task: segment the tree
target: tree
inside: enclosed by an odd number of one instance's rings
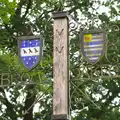
[[[119,20],[114,19],[119,15],[119,3],[112,0],[105,2],[85,0],[40,0],[19,0],[17,1],[13,0],[12,2],[5,0],[1,0],[1,4],[0,6],[1,10],[0,15],[1,26],[0,34],[1,38],[0,43],[0,66],[1,66],[0,70],[1,72],[0,77],[1,81],[3,80],[10,79],[10,85],[3,88],[2,86],[0,89],[1,109],[1,119],[14,120],[21,118],[24,120],[35,120],[38,118],[41,120],[47,120],[51,118],[52,112],[52,83],[53,79],[52,72],[52,44],[53,46],[52,39],[52,12],[57,11],[64,10],[68,10],[70,15],[69,17],[78,25],[76,29],[72,28],[70,31],[70,40],[70,75],[71,83],[70,81],[71,89],[71,112],[75,115],[74,120],[84,119],[99,120],[109,120],[112,118],[119,120],[119,106],[118,102],[113,102],[119,95],[119,84],[120,86],[119,77],[114,77],[119,75],[120,52],[119,29]],[[88,63],[84,60],[80,50],[79,39],[79,31],[86,29],[95,29],[98,28],[105,28],[108,34],[108,49],[103,59],[96,66],[90,65],[88,67]],[[35,32],[40,33],[43,37],[45,41],[44,54],[41,64],[39,64],[37,68],[31,72],[29,72],[22,68],[22,66],[18,64],[17,41],[17,37],[24,35],[28,35],[35,34]],[[109,8],[109,15],[105,12],[100,14],[98,10],[101,5]],[[91,79],[83,79],[88,77],[92,70],[94,77],[91,81]],[[100,78],[101,74],[101,68],[103,76],[111,76],[111,78]],[[35,110],[34,106],[36,105],[39,107],[39,111],[33,112]],[[113,30],[117,28],[117,32]]]

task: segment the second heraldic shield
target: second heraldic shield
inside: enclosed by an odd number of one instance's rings
[[[42,52],[43,42],[41,38],[39,37],[41,36],[21,36],[23,37],[19,37],[18,44],[19,57],[21,60],[21,61],[26,68],[30,70],[37,66],[37,65],[39,62],[42,56]]]
[[[105,51],[106,45],[106,32],[103,30],[98,30],[94,31],[85,31],[81,32],[81,37],[80,35],[81,39],[81,49],[84,56],[88,63],[93,64],[95,64],[100,61],[100,60],[103,56]]]

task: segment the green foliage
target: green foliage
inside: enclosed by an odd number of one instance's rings
[[[15,14],[15,10],[16,6],[17,5],[16,0],[13,0],[13,2],[11,2],[8,0],[0,0],[0,21],[3,23],[9,23],[10,21],[10,17],[14,15]]]
[[[9,120],[16,120],[20,118],[24,120],[37,120],[38,118],[41,120],[46,120],[51,119],[52,111],[52,96],[53,68],[52,64],[53,60],[53,25],[52,12],[64,10],[68,10],[70,15],[72,15],[76,22],[79,22],[80,26],[76,31],[72,31],[73,36],[70,36],[70,45],[69,43],[70,51],[70,75],[71,83],[70,81],[71,89],[71,103],[70,107],[73,114],[73,120],[119,120],[120,116],[119,111],[119,107],[118,103],[114,103],[115,98],[118,98],[120,93],[119,92],[120,78],[106,78],[94,79],[90,80],[80,79],[81,76],[87,77],[89,75],[83,71],[91,72],[90,71],[92,68],[94,76],[99,77],[100,67],[96,66],[93,66],[89,69],[87,69],[87,63],[83,59],[80,52],[79,37],[79,32],[83,29],[103,28],[107,28],[108,36],[108,47],[107,52],[110,54],[106,54],[107,58],[104,56],[103,60],[98,65],[109,65],[104,67],[103,74],[106,75],[119,74],[119,69],[115,65],[120,63],[120,45],[119,34],[120,30],[114,31],[113,30],[116,25],[120,28],[120,23],[118,17],[120,13],[120,6],[119,2],[115,2],[115,0],[111,0],[103,3],[94,1],[86,0],[21,0],[17,1],[15,0],[11,1],[7,0],[0,0],[0,22],[2,27],[0,31],[0,82],[2,79],[2,72],[9,73],[9,77],[4,75],[4,79],[8,78],[11,80],[9,86],[0,87],[0,108],[1,118]],[[33,31],[41,34],[45,41],[44,50],[44,55],[42,59],[40,64],[32,71],[27,71],[18,60],[17,43],[17,38],[22,35],[29,35],[31,27]],[[108,12],[104,11],[104,13],[99,13],[99,6],[103,6],[102,5],[109,8]],[[39,109],[38,111],[34,110],[36,109],[35,105],[37,105]]]

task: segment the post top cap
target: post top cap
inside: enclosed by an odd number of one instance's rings
[[[63,18],[68,17],[68,12],[66,11],[56,11],[58,12],[53,12],[53,18],[55,19],[59,18]]]

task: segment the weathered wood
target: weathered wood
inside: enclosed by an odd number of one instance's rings
[[[68,78],[69,80],[68,73],[68,20],[66,14],[61,15],[61,12],[59,18],[59,13],[57,13],[57,16],[54,16],[54,42],[53,40],[54,48],[53,46],[54,51],[53,52],[54,56],[53,65],[54,82],[53,99],[53,115],[68,115],[68,83]]]

